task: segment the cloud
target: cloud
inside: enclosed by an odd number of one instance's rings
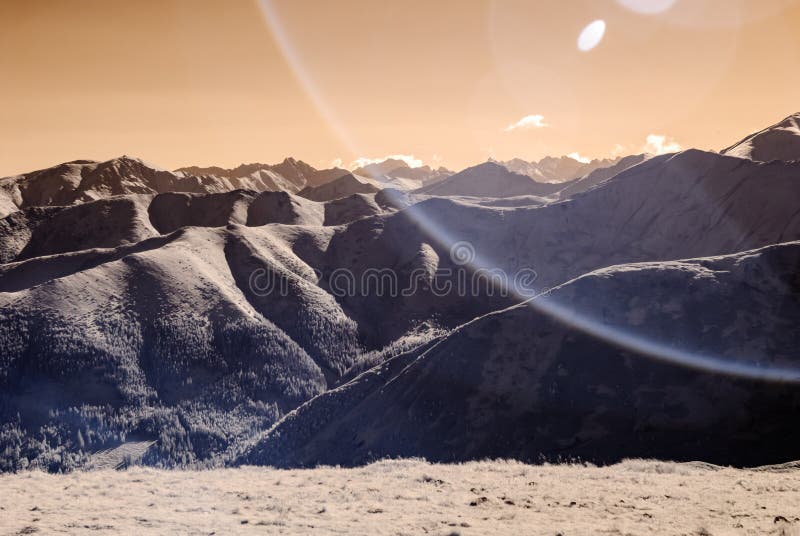
[[[617,143],[612,150],[610,154],[612,158],[616,158],[621,156],[627,152],[627,148],[624,145]]]
[[[337,157],[330,162],[330,167],[335,168],[341,168],[343,164],[343,162],[341,158]]]
[[[572,159],[585,164],[591,162],[591,159],[587,157],[581,155],[577,152],[573,152],[566,155],[567,157],[572,158]]]
[[[682,150],[682,146],[673,139],[663,135],[651,134],[646,137],[646,143],[643,148],[644,152],[656,155],[678,152]]]
[[[524,129],[525,130],[535,128],[541,128],[550,126],[544,122],[544,117],[541,115],[535,114],[533,115],[528,115],[522,118],[518,121],[507,126],[504,130],[508,132],[520,129]]]
[[[577,42],[578,49],[586,53],[599,45],[603,38],[606,28],[606,23],[602,20],[595,20],[586,26],[579,35]]]
[[[683,150],[682,145],[669,136],[657,134],[649,134],[644,144],[640,146],[634,145],[624,145],[617,143],[610,152],[610,157],[615,158],[625,155],[639,153],[644,153],[652,155],[659,155],[677,152]]]
[[[354,169],[364,167],[371,164],[378,164],[390,159],[399,160],[404,161],[410,167],[414,168],[424,166],[423,161],[412,155],[398,154],[394,154],[378,158],[374,158],[360,157],[350,163],[349,168]]]

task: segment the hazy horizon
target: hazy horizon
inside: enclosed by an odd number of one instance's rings
[[[796,89],[800,73],[790,68],[800,57],[800,38],[793,30],[800,21],[800,2],[789,0],[750,1],[624,0],[557,2],[395,2],[376,4],[358,1],[324,3],[275,1],[195,2],[176,0],[128,4],[93,1],[50,2],[10,0],[0,5],[0,71],[5,75],[0,97],[6,104],[0,113],[0,176],[7,176],[81,158],[103,160],[127,153],[169,169],[190,165],[231,167],[248,162],[275,163],[290,155],[321,168],[405,154],[416,162],[459,169],[493,158],[530,160],[570,154],[590,158],[691,147],[718,150],[753,132],[797,111]],[[599,36],[596,24],[578,41],[583,30],[601,19],[606,32]]]

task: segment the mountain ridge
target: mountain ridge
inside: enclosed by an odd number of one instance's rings
[[[787,366],[795,381],[800,377],[800,361],[794,349],[796,336],[783,325],[797,323],[800,306],[787,289],[800,263],[799,241],[721,257],[610,267],[581,276],[527,302],[474,319],[428,347],[393,358],[335,390],[319,395],[287,415],[238,458],[238,463],[299,467],[323,465],[358,465],[385,457],[421,456],[439,462],[508,457],[530,461],[578,458],[603,463],[643,456],[685,460],[701,458],[717,463],[758,464],[763,460],[793,460],[792,450],[779,438],[799,435],[786,416],[800,406],[800,390],[796,383],[778,384],[759,378],[773,366]],[[688,347],[720,356],[719,370],[745,362],[752,367],[753,378],[731,377],[662,361],[581,331],[570,318],[584,314],[605,324],[657,337],[661,344],[671,345],[677,332]],[[731,332],[739,311],[753,311],[750,333]],[[559,319],[547,314],[552,305],[537,306],[537,300],[557,303],[568,312]],[[711,277],[717,284],[700,286],[697,295],[679,291],[687,285],[697,285]],[[737,304],[726,311],[710,306],[723,296]],[[769,309],[763,308],[762,299],[777,298]],[[736,413],[728,410],[733,407],[748,408]]]

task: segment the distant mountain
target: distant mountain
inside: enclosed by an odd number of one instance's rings
[[[446,462],[493,458],[510,458],[530,461],[573,459],[610,463],[628,457],[710,461],[717,464],[756,465],[796,459],[795,445],[800,433],[792,417],[800,408],[800,385],[759,379],[774,367],[788,369],[787,378],[800,379],[800,332],[792,328],[800,323],[800,243],[794,242],[724,257],[612,267],[585,275],[527,303],[473,320],[441,340],[394,358],[333,391],[322,394],[290,414],[239,459],[241,463],[284,466],[357,465],[385,457],[417,457]],[[659,354],[642,353],[648,343],[686,357],[686,365],[661,359]],[[616,330],[647,342],[643,347],[617,346]],[[753,379],[725,373],[726,369],[752,371]],[[561,312],[556,316],[547,313],[555,307]],[[593,329],[586,330],[581,318]]]
[[[243,165],[233,169],[189,167],[172,172],[155,167],[137,158],[123,156],[104,162],[79,160],[24,174],[0,179],[0,218],[21,208],[40,206],[65,206],[124,194],[155,194],[171,192],[200,193],[222,193],[240,189],[258,192],[269,191],[297,192],[305,187],[316,187],[348,174],[347,170],[337,169],[317,170],[303,162],[288,158],[276,165],[253,164]]]
[[[538,161],[527,161],[517,158],[506,161],[489,161],[498,163],[513,172],[528,176],[538,182],[555,183],[569,182],[584,176],[596,170],[613,166],[618,162],[620,158],[608,159],[595,159],[588,162],[584,162],[568,156],[560,157],[546,157]]]
[[[374,178],[384,175],[388,175],[397,170],[408,170],[412,169],[405,160],[389,158],[380,162],[369,164],[365,166],[357,168],[353,170],[353,174],[366,176]]]
[[[345,175],[325,184],[315,187],[308,187],[298,192],[298,195],[314,201],[330,201],[357,194],[367,194],[379,192],[379,188],[370,181],[363,181],[349,173]]]
[[[218,167],[200,167],[194,166],[179,168],[176,172],[189,175],[219,177],[241,183],[238,188],[247,188],[247,181],[261,180],[273,185],[271,191],[281,190],[295,193],[307,187],[316,187],[348,174],[347,170],[336,168],[318,170],[302,161],[287,157],[282,163],[272,165],[256,163],[252,164],[244,164],[232,169],[226,169]]]
[[[124,194],[156,194],[174,192],[197,193],[222,193],[236,190],[265,191],[283,191],[315,196],[315,200],[325,201],[358,193],[373,193],[385,187],[408,191],[429,188],[454,174],[445,168],[432,169],[428,166],[412,168],[402,160],[390,159],[349,172],[338,168],[318,170],[303,162],[289,157],[279,164],[244,164],[232,169],[190,166],[171,172],[156,167],[136,158],[125,156],[104,162],[79,160],[16,176],[0,179],[0,218],[17,210],[35,206],[65,206]],[[586,167],[576,161],[566,157],[552,160],[554,170],[558,162],[570,162]],[[510,190],[524,192],[511,195],[528,195],[528,187],[515,187]],[[340,179],[344,179],[332,186],[311,193],[314,189]],[[443,188],[442,191],[458,191],[459,188]],[[484,195],[455,193],[454,195]],[[533,188],[537,193],[543,188]]]
[[[17,176],[0,179],[0,187],[13,201],[17,209],[35,206],[68,205],[117,195],[128,194],[155,193],[169,191],[199,191],[203,185],[193,177],[182,178],[170,172],[151,166],[136,158],[125,156],[104,162],[79,160]]]
[[[577,179],[567,183],[559,193],[559,199],[565,199],[573,195],[587,190],[596,186],[635,165],[642,163],[650,157],[650,155],[640,154],[627,156],[617,160],[614,164],[607,167],[600,167]]]
[[[636,155],[623,158],[595,160],[585,163],[566,156],[558,158],[547,157],[537,162],[529,162],[519,159],[514,159],[504,162],[490,161],[466,169],[434,183],[415,190],[416,193],[443,196],[469,196],[503,198],[523,196],[535,196],[544,197],[557,195],[562,199],[577,192],[585,190],[644,160],[645,155]]]
[[[353,170],[353,174],[367,177],[376,181],[383,187],[392,187],[407,190],[417,189],[425,185],[440,181],[454,173],[443,166],[435,169],[425,165],[411,168],[405,161],[391,158],[381,162],[367,165]]]
[[[200,193],[220,193],[243,189],[259,192],[266,191],[296,191],[305,186],[306,176],[312,176],[315,183],[337,175],[337,171],[327,170],[313,174],[305,164],[288,159],[272,169],[247,168],[248,174],[243,168],[235,173],[210,167],[216,174],[191,174],[186,170],[175,173],[163,170],[132,157],[125,156],[104,162],[81,160],[62,164],[53,167],[0,180],[0,217],[18,209],[39,206],[65,206],[124,194],[155,194],[171,192]],[[279,169],[286,173],[286,178],[274,169]]]
[[[542,183],[536,181],[529,176],[514,172],[499,163],[487,162],[466,169],[433,184],[417,189],[416,193],[440,196],[510,197],[527,195],[542,196],[554,194],[563,187],[562,185]]]
[[[765,129],[749,136],[722,151],[723,154],[765,162],[778,160],[785,161],[793,161],[800,160],[800,113],[796,113]]]

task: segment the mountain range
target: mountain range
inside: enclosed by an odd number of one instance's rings
[[[619,161],[619,157],[614,158],[589,160],[574,156],[553,157],[549,156],[537,161],[527,161],[519,158],[515,158],[507,161],[496,161],[492,159],[488,161],[498,163],[510,171],[530,177],[538,182],[555,183],[567,182],[584,176],[598,169],[611,167]]]
[[[718,153],[693,149],[662,156],[634,155],[573,171],[549,183],[492,161],[454,173],[390,163],[353,170],[318,170],[290,158],[280,164],[164,171],[127,156],[106,162],[79,161],[0,180],[5,215],[0,224],[0,469],[33,466],[62,471],[89,463],[93,452],[132,440],[153,442],[142,463],[163,466],[257,463],[275,465],[358,464],[380,456],[420,456],[445,461],[505,456],[529,460],[569,457],[604,462],[632,455],[741,464],[789,460],[800,391],[796,333],[800,248],[800,151],[797,114]],[[528,274],[527,288],[507,288],[483,273]],[[458,288],[465,279],[480,282],[465,292],[441,290]],[[467,244],[467,262],[456,253]],[[414,292],[400,292],[411,281]]]

